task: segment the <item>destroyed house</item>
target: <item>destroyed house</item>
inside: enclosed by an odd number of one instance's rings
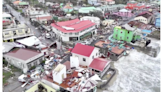
[[[123,53],[125,50],[125,46],[121,44],[114,44],[113,42],[109,41],[105,41],[99,40],[101,41],[97,41],[94,46],[100,48],[100,53],[102,53],[103,57],[106,56],[104,57],[109,57],[113,60],[115,61],[119,59],[117,58],[120,58],[123,54]]]

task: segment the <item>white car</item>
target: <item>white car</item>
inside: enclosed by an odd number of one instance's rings
[[[84,41],[80,42],[78,42],[84,45],[86,45],[86,42]]]
[[[86,42],[86,44],[91,44],[92,40],[88,39],[84,42]]]
[[[48,33],[46,33],[46,38],[49,38],[47,39],[51,38],[50,34]]]

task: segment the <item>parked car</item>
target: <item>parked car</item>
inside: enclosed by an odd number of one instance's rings
[[[84,45],[86,45],[86,42],[84,41],[80,42],[78,42]]]
[[[92,44],[90,43],[94,40],[90,39],[86,39],[88,40],[85,40],[86,44]]]
[[[105,39],[105,36],[99,36],[99,39]]]
[[[51,35],[48,33],[46,33],[46,38],[49,39],[51,38]]]

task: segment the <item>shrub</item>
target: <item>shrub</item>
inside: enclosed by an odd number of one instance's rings
[[[32,70],[36,68],[36,66],[33,66],[29,69]]]
[[[41,64],[45,64],[46,59],[45,61],[44,59],[41,63]]]

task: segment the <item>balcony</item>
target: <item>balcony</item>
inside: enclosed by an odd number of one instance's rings
[[[19,38],[30,36],[34,35],[33,31],[27,31],[27,32],[20,34],[15,34],[13,33],[6,36],[7,35],[3,35],[3,40],[7,40]]]

